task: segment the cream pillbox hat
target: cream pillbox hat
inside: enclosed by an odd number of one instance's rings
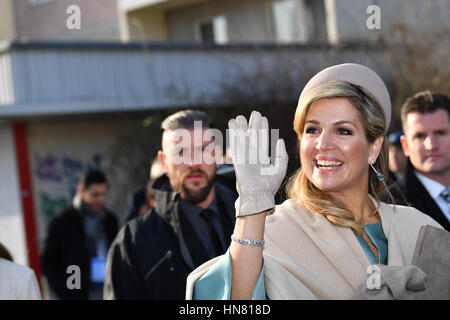
[[[344,81],[362,87],[374,96],[383,109],[386,120],[386,126],[385,133],[388,130],[391,119],[391,102],[388,90],[385,84],[379,75],[369,68],[362,65],[351,63],[342,64],[336,65],[326,68],[315,75],[306,85],[302,91],[299,100],[299,105],[301,99],[312,89],[322,84],[333,81]]]

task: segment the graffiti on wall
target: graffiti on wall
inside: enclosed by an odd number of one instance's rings
[[[50,152],[43,154],[35,152],[33,156],[35,165],[34,172],[37,182],[36,186],[39,202],[39,207],[40,211],[44,216],[47,223],[63,208],[68,206],[76,193],[77,185],[82,174],[89,169],[101,169],[102,155],[97,153],[89,157],[79,158],[62,154],[55,152]]]
[[[46,191],[42,191],[39,195],[40,205],[41,211],[44,215],[45,219],[45,221],[49,222],[54,216],[55,214],[59,212],[64,208],[68,206],[69,206],[70,202],[67,198],[63,196],[59,197],[53,197],[48,193]]]

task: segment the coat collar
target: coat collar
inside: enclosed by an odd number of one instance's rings
[[[323,215],[307,212],[298,201],[290,199],[286,201],[276,209],[275,213],[267,218],[265,236],[266,244],[264,255],[266,271],[269,276],[278,279],[277,273],[283,274],[288,271],[290,275],[286,275],[286,279],[292,275],[307,286],[321,298],[341,298],[350,297],[353,293],[367,278],[367,268],[371,264],[353,231],[349,228],[340,227],[332,224]],[[383,231],[388,241],[388,265],[401,266],[408,264],[408,254],[404,253],[410,249],[404,247],[400,232],[396,226],[399,222],[394,207],[379,202],[379,210]],[[269,292],[278,292],[278,283]],[[292,288],[291,294],[295,296],[298,289]],[[284,274],[279,276],[284,279]],[[269,283],[275,283],[271,279]]]

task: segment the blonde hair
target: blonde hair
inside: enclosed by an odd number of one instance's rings
[[[367,141],[371,144],[379,137],[384,136],[386,123],[384,111],[380,105],[374,97],[362,87],[343,81],[333,81],[321,85],[312,89],[303,97],[299,101],[295,114],[294,121],[294,129],[297,134],[298,140],[298,148],[299,152],[307,114],[313,104],[321,99],[340,98],[346,98],[355,108],[358,112],[365,131]],[[342,202],[335,198],[328,192],[317,187],[309,180],[301,167],[289,178],[286,187],[286,191],[288,198],[299,200],[306,209],[311,212],[324,215],[331,223],[343,227],[349,227],[361,234],[364,226],[358,221],[356,221],[350,210],[346,208]],[[385,183],[378,180],[377,176],[373,170],[369,170],[368,188],[370,196],[373,196],[378,204],[381,192],[385,186]],[[387,177],[388,167],[388,150],[387,139],[384,139],[382,145],[379,156],[373,165],[377,171],[383,174]]]

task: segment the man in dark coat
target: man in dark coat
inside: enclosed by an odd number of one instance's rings
[[[159,177],[164,174],[160,166],[159,161],[156,157],[152,162],[151,168],[150,169],[149,180],[146,184],[135,191],[128,196],[125,208],[124,220],[125,224],[131,220],[146,212],[149,208],[153,207],[154,198],[151,192],[151,188],[155,180]]]
[[[409,205],[430,216],[444,228],[450,232],[450,223],[438,205],[431,196],[427,190],[417,177],[414,168],[408,159],[405,177],[402,179],[392,184],[389,188],[396,204],[401,205]],[[388,195],[385,194],[382,200],[390,203]]]
[[[389,176],[394,182],[403,179],[406,170],[407,158],[404,154],[401,144],[400,140],[403,133],[402,131],[395,131],[388,136],[389,160]]]
[[[199,111],[188,110],[175,113],[162,122],[162,149],[158,154],[162,169],[166,173],[155,181],[152,186],[152,191],[155,201],[154,207],[143,215],[131,221],[121,229],[108,254],[107,271],[104,289],[104,299],[185,299],[186,278],[193,269],[212,258],[225,252],[228,248],[235,221],[234,203],[237,197],[236,190],[228,188],[230,178],[216,174],[217,163],[206,162],[204,156],[210,142],[203,139],[205,131],[211,128],[211,121],[205,113]],[[202,122],[200,128],[193,124],[198,121]],[[184,135],[181,141],[177,138],[180,132]],[[200,162],[194,159],[199,155]],[[200,141],[195,140],[200,136]]]
[[[404,134],[401,138],[402,147],[405,155],[409,158],[405,177],[392,185],[389,189],[394,197],[396,203],[410,205],[430,216],[447,230],[450,230],[450,130],[450,100],[448,96],[428,91],[422,91],[408,99],[403,106],[401,114]],[[382,200],[389,200],[387,196]]]
[[[81,300],[94,299],[102,299],[102,292],[107,252],[118,230],[118,220],[115,214],[104,207],[108,188],[106,177],[102,172],[95,170],[90,170],[82,176],[74,202],[73,206],[65,209],[52,220],[49,226],[42,256],[42,266],[52,292],[60,299],[66,300],[71,299]],[[80,273],[80,286],[73,287],[68,285],[68,278],[78,272],[68,266],[78,266]],[[76,284],[76,279],[73,279],[73,284]]]

